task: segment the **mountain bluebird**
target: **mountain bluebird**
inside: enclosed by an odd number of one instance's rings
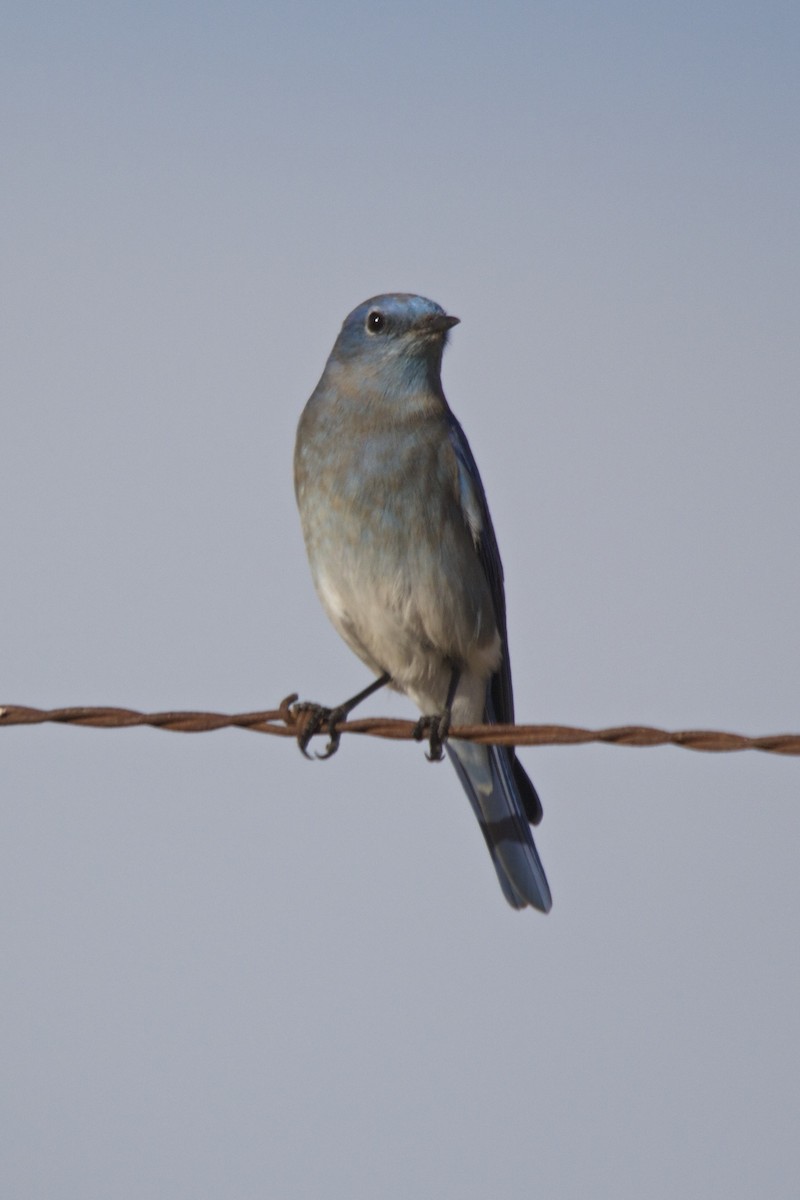
[[[335,726],[365,697],[386,684],[410,697],[424,715],[417,730],[429,734],[431,757],[439,757],[444,743],[484,834],[504,895],[515,909],[530,905],[546,913],[551,907],[550,890],[529,828],[543,816],[538,795],[512,750],[446,738],[449,724],[514,722],[502,566],[482,484],[467,438],[447,404],[439,377],[448,331],[459,321],[430,300],[410,294],[387,294],[365,301],[346,318],[319,382],[300,418],[294,458],[295,489],[313,581],[326,613],[341,636],[377,678],[359,694],[332,710],[312,705],[300,748],[325,724],[329,732],[328,755],[339,745]]]

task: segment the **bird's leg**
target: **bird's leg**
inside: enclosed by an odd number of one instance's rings
[[[338,723],[344,720],[355,707],[372,694],[388,684],[391,678],[388,672],[383,672],[378,678],[357,694],[333,709],[311,702],[302,702],[292,705],[294,714],[305,713],[309,714],[302,731],[298,736],[298,745],[302,753],[309,759],[307,747],[311,739],[322,727],[326,727],[330,739],[323,754],[317,754],[317,758],[324,759],[333,755],[339,747],[340,733],[336,727]]]
[[[451,721],[452,707],[461,674],[461,669],[453,664],[444,709],[440,714],[429,716],[422,716],[417,723],[413,731],[413,735],[416,740],[420,741],[427,736],[429,743],[429,751],[426,756],[429,761],[441,761],[443,757],[443,747],[448,735]]]

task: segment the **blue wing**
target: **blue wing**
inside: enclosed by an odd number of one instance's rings
[[[457,460],[461,479],[465,517],[472,531],[480,561],[490,589],[498,631],[501,639],[501,663],[489,682],[484,719],[490,723],[514,723],[513,693],[508,643],[503,570],[496,538],[479,472],[466,436],[453,414],[448,409],[449,435]],[[541,821],[543,812],[538,794],[517,758],[513,748],[504,749],[528,822],[535,825]]]

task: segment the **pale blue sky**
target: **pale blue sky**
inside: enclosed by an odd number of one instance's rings
[[[290,480],[294,428],[346,312],[376,291],[417,290],[461,316],[444,363],[444,386],[481,466],[506,570],[518,717],[602,726],[630,721],[757,733],[798,729],[800,190],[800,12],[795,4],[303,4],[7,4],[0,48],[3,183],[0,204],[4,520],[0,524],[0,702],[248,709],[274,706],[288,691],[336,702],[367,681],[318,608],[305,562]],[[800,1187],[800,883],[800,764],[787,758],[592,747],[522,751],[545,805],[538,842],[555,898],[550,917],[508,910],[455,774],[427,763],[420,747],[348,739],[330,764],[307,764],[291,744],[232,731],[199,737],[47,728],[0,730],[0,901],[2,1194],[30,1197],[455,1197],[795,1197]],[[401,698],[378,697],[369,711],[412,714]]]

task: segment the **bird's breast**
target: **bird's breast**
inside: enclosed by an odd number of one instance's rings
[[[331,622],[359,656],[376,671],[388,671],[403,689],[413,692],[420,679],[436,677],[436,689],[445,664],[458,663],[487,677],[499,662],[499,642],[491,596],[465,515],[459,502],[455,477],[441,428],[433,425],[413,432],[396,429],[349,436],[319,437],[299,439],[295,465],[297,496],[310,564],[318,593]]]

